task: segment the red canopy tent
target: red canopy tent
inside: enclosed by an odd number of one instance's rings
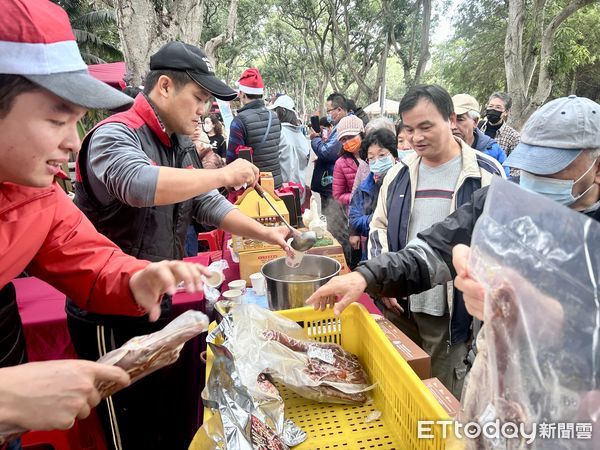
[[[113,87],[121,90],[125,88],[125,82],[123,81],[126,71],[126,67],[124,62],[116,62],[114,63],[110,63],[89,65],[88,69],[91,75],[97,79],[106,83]]]

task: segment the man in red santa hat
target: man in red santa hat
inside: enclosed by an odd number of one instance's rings
[[[238,82],[238,97],[242,106],[231,124],[226,158],[227,164],[238,158],[239,147],[250,147],[252,151],[252,162],[263,172],[272,172],[276,189],[282,186],[282,179],[279,158],[279,146],[281,126],[276,114],[265,107],[264,96],[264,84],[259,71],[255,68],[249,68],[244,71]]]

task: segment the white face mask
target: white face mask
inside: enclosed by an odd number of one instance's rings
[[[415,151],[411,149],[409,150],[398,150],[398,159],[401,160],[410,155],[414,154],[415,152]]]
[[[208,133],[212,131],[214,127],[213,123],[212,122],[206,123],[207,122],[203,123],[203,128],[206,133]]]
[[[386,156],[377,158],[370,162],[369,161],[370,170],[375,176],[379,176],[383,175],[394,165],[395,161],[392,154]]]
[[[595,184],[594,182],[583,192],[575,197],[572,192],[574,185],[587,175],[587,173],[595,167],[596,159],[591,166],[576,180],[562,180],[539,176],[523,171],[520,177],[520,186],[530,191],[538,193],[566,206],[571,205],[584,196]]]

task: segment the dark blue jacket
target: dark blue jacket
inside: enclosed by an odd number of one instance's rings
[[[369,225],[377,203],[377,199],[379,194],[380,184],[375,182],[373,174],[370,172],[366,179],[358,187],[352,197],[349,212],[349,217],[350,235],[356,235],[365,237],[369,237]],[[363,251],[361,260],[367,259],[366,247]]]
[[[324,143],[320,137],[313,138],[311,142],[311,147],[317,158],[314,169],[311,184],[311,191],[316,192],[327,197],[332,197],[332,190],[333,174],[335,163],[339,156],[342,145],[337,139],[337,130],[335,126],[327,141]]]
[[[474,132],[475,136],[475,140],[473,143],[473,148],[486,154],[492,157],[497,160],[501,164],[503,164],[507,157],[504,151],[494,139],[488,136],[479,129],[475,127]],[[510,168],[502,166],[508,178],[510,175]]]

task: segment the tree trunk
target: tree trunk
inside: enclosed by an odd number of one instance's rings
[[[237,25],[238,9],[238,0],[230,0],[227,24],[224,32],[208,41],[205,46],[205,50],[208,56],[216,67],[217,62],[217,52],[219,47],[232,42]]]
[[[536,90],[532,95],[529,91],[532,68],[524,65],[524,59],[523,50],[524,46],[523,39],[525,6],[523,0],[509,0],[509,12],[505,44],[504,58],[508,92],[514,101],[509,119],[511,126],[520,129],[533,112],[539,108],[546,101],[552,90],[553,81],[548,70],[548,64],[550,59],[557,30],[564,21],[579,9],[590,4],[596,0],[572,0],[557,13],[542,31],[541,36],[539,61],[537,63],[539,67]],[[538,5],[544,3],[538,1]]]
[[[302,116],[303,119],[306,114],[306,89],[307,85],[306,72],[306,66],[303,65],[301,68],[301,81],[300,104],[300,111],[302,115],[301,118]]]
[[[143,84],[143,79],[149,68],[149,56],[157,51],[162,43],[166,42],[167,37],[162,35],[162,28],[159,23],[158,17],[154,12],[154,6],[152,0],[116,0],[115,9],[119,33],[128,72],[130,73],[133,85],[138,86]]]
[[[423,13],[421,32],[421,38],[418,63],[415,71],[414,84],[418,84],[425,70],[428,61],[430,57],[429,46],[432,5],[431,4],[431,0],[422,0]]]
[[[387,60],[389,52],[390,38],[390,33],[386,31],[385,44],[384,49],[382,53],[378,67],[378,70],[375,83],[375,89],[372,90],[370,95],[367,100],[367,104],[370,104],[378,100],[378,96],[380,91],[383,96],[385,101],[386,85],[386,80],[385,80]]]
[[[326,115],[325,108],[325,92],[327,88],[328,84],[328,80],[322,80],[319,84],[317,101],[319,102],[318,106],[320,114],[320,116],[324,116]]]
[[[194,45],[199,45],[206,5],[205,0],[180,0],[161,3],[150,0],[113,0],[116,14],[119,34],[127,67],[131,75],[134,85],[140,85],[149,68],[150,56],[168,42],[177,40]],[[237,20],[237,10],[238,0],[231,0],[226,32],[214,38],[207,43],[207,53],[213,60],[218,47],[232,40]]]
[[[522,41],[525,17],[524,18],[525,10],[524,0],[509,0],[507,31],[506,32],[504,53],[505,69],[507,80],[507,89],[512,98],[513,103],[510,117],[513,127],[520,121],[520,114],[525,109],[527,100],[525,88],[525,78],[522,54]]]
[[[388,26],[390,31],[390,43],[392,48],[398,57],[402,66],[405,86],[409,88],[420,82],[425,70],[431,55],[429,49],[432,7],[432,0],[416,0],[411,8],[410,14],[414,14],[415,18],[412,22],[410,36],[396,36],[393,29],[394,24],[390,22]],[[385,17],[389,17],[392,13],[392,4],[390,0],[382,0],[382,7]],[[417,28],[420,23],[420,40],[418,50],[417,47]],[[401,41],[401,37],[405,37],[406,42],[405,46]],[[421,9],[422,6],[422,15],[420,20],[418,20]]]
[[[573,69],[572,75],[570,89],[568,94],[571,95],[576,95],[577,89],[577,75],[578,77],[577,71],[578,73],[577,67],[574,71]]]

